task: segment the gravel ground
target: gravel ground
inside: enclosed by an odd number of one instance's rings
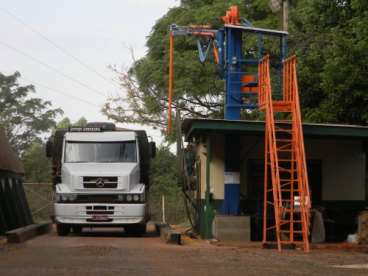
[[[188,241],[182,246],[169,245],[162,243],[160,239],[152,234],[139,238],[125,236],[122,232],[104,232],[99,229],[99,232],[85,233],[79,236],[57,237],[55,232],[35,238],[21,245],[8,245],[0,244],[0,275],[30,275],[34,276],[43,275],[118,275],[180,275],[312,275],[368,275],[368,253],[339,250],[329,250],[317,249],[308,254],[294,250],[290,250],[279,253],[274,250],[261,249],[254,246],[250,248],[212,245],[205,241]]]

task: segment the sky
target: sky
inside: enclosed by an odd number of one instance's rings
[[[84,116],[89,121],[107,121],[106,117],[100,112],[101,107],[109,96],[115,96],[125,92],[116,84],[116,75],[107,67],[110,65],[125,69],[132,64],[132,48],[136,59],[144,56],[146,52],[145,42],[155,22],[167,12],[169,8],[180,5],[178,0],[33,0],[0,0],[0,72],[7,75],[19,70],[22,76],[21,84],[34,84],[36,88],[35,96],[52,102],[53,107],[59,107],[64,111],[64,115],[75,121]],[[158,131],[150,129],[149,133],[158,144],[162,140]],[[143,128],[139,126],[128,125],[132,128]],[[69,54],[60,51],[57,47],[61,48]],[[76,57],[83,65],[69,55]]]

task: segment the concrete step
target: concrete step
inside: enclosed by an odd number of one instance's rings
[[[218,231],[216,237],[214,237],[218,240],[223,241],[246,241],[250,241],[250,231],[237,231],[225,230],[221,230],[223,231]]]
[[[219,226],[217,227],[226,228],[228,227],[233,228],[250,228],[250,218],[246,216],[226,216],[220,215],[222,216],[216,216],[215,219],[215,223]]]
[[[47,222],[48,223],[33,224],[22,227],[6,232],[7,242],[10,243],[21,243],[27,241],[27,240],[39,235],[45,234],[51,231],[52,225],[51,223]]]
[[[217,215],[214,220],[214,225],[213,229],[215,238],[222,241],[250,241],[251,228],[250,217],[248,216],[229,216]]]

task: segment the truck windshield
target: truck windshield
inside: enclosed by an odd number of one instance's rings
[[[136,145],[136,141],[112,142],[79,142],[69,141],[66,143],[65,156],[65,162],[69,163],[88,162],[96,162],[100,163],[113,162],[137,162]]]

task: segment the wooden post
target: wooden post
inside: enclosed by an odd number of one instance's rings
[[[282,5],[283,13],[283,29],[284,31],[288,31],[288,18],[289,4],[289,0],[283,0],[283,7]]]
[[[173,88],[173,72],[174,52],[174,37],[172,32],[170,32],[169,39],[169,73],[168,92],[168,119],[167,132],[169,133],[171,132],[172,122],[172,113],[171,115],[172,110],[172,106]]]
[[[165,225],[166,222],[165,209],[165,197],[166,196],[162,195],[162,221]]]

